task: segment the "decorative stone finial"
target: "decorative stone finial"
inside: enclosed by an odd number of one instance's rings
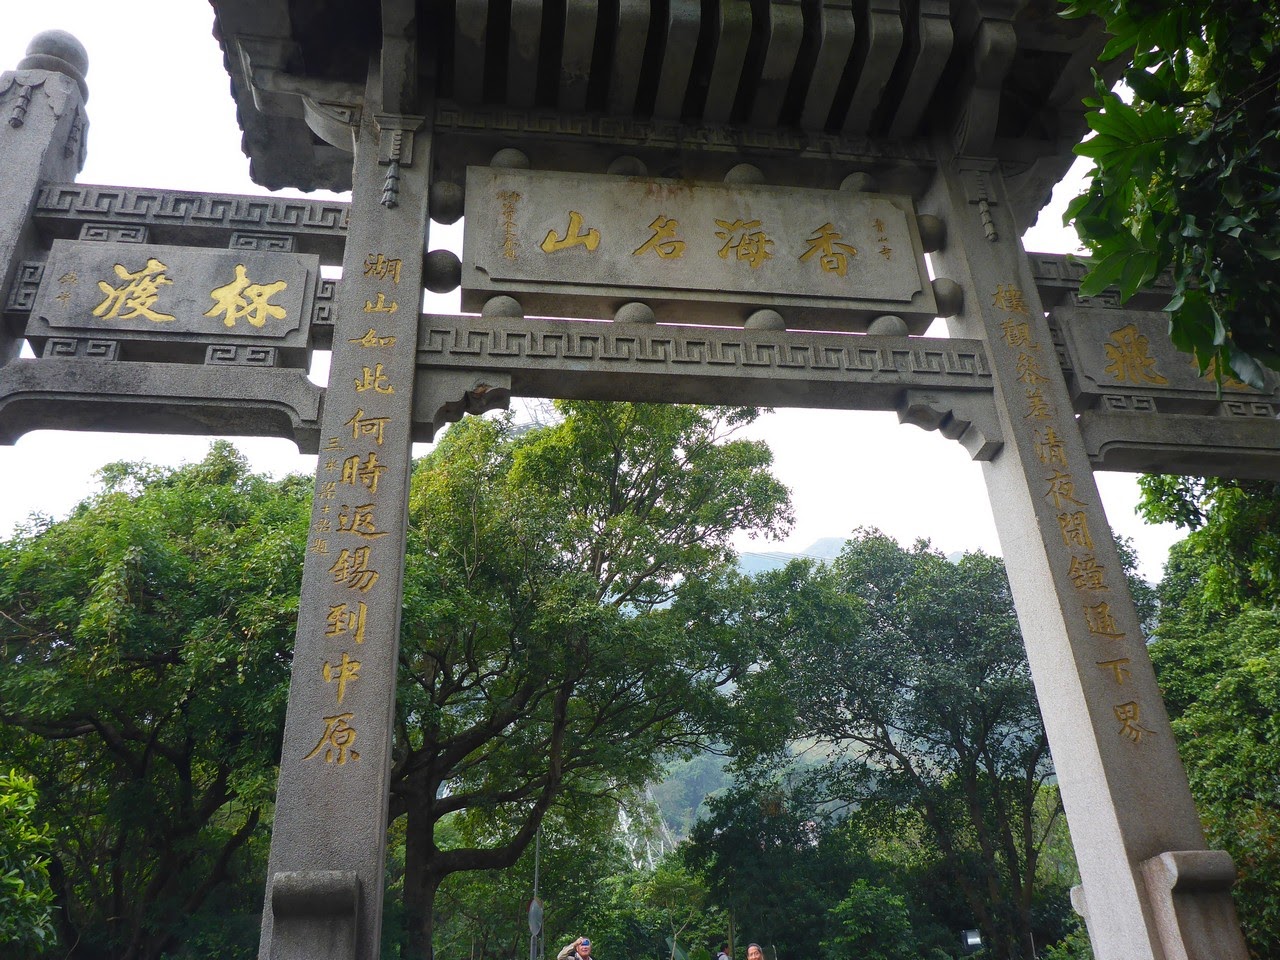
[[[43,70],[63,74],[76,82],[83,100],[88,100],[88,89],[85,77],[88,70],[88,55],[85,48],[75,36],[63,30],[49,30],[37,34],[27,47],[26,55],[17,65],[17,70]]]
[[[623,304],[616,312],[614,316],[614,322],[621,323],[654,324],[656,319],[654,312],[646,303],[636,301]]]
[[[760,309],[750,314],[744,325],[745,329],[752,330],[786,330],[785,321],[781,314],[771,309]]]

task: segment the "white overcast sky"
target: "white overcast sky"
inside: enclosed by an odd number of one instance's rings
[[[54,28],[72,31],[89,51],[88,158],[80,182],[236,193],[264,193],[250,181],[219,46],[211,35],[212,9],[205,0],[45,0],[5,4],[0,17],[0,71],[14,69],[35,33]],[[797,521],[791,537],[780,543],[741,542],[741,549],[802,551],[819,537],[844,537],[859,526],[876,526],[905,544],[926,537],[943,551],[1000,550],[980,469],[957,443],[897,421],[895,414],[781,410],[766,416],[754,431],[774,448],[777,475],[792,489]],[[94,474],[103,464],[123,459],[175,464],[200,458],[210,443],[207,438],[38,431],[0,450],[0,537],[34,511],[61,516],[94,488]],[[1151,527],[1136,516],[1137,487],[1133,475],[1098,474],[1099,487],[1112,527],[1137,543],[1145,577],[1158,580],[1170,544],[1180,536],[1172,527]],[[290,441],[234,438],[257,469],[276,475],[314,471],[315,457],[300,456]],[[1058,227],[1061,209],[1075,189],[1062,190],[1025,241],[1031,250],[1064,252],[1076,249],[1074,236]]]

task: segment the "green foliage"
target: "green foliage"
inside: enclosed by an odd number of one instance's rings
[[[772,626],[764,668],[742,680],[745,708],[774,723],[785,714],[790,721],[772,743],[758,737],[734,743],[744,770],[762,767],[770,758],[789,763],[786,741],[809,743],[826,758],[807,782],[811,797],[856,809],[860,820],[898,823],[908,811],[920,826],[921,862],[937,865],[949,888],[960,892],[969,913],[959,923],[978,923],[994,957],[1017,956],[1035,933],[1042,940],[1060,926],[1065,891],[1053,891],[1054,908],[1046,913],[1036,885],[1039,858],[1061,808],[1040,803],[1053,770],[1005,575],[999,559],[972,553],[953,563],[923,541],[906,550],[878,531],[859,531],[829,568],[800,564],[759,577],[758,617]],[[937,904],[944,913],[956,905]]]
[[[10,955],[34,954],[53,940],[54,932],[51,915],[53,898],[49,883],[49,840],[44,829],[36,823],[37,796],[33,781],[11,770],[6,774],[0,774],[0,943]]]
[[[830,818],[802,791],[790,791],[781,783],[763,782],[739,787],[709,800],[710,817],[699,821],[682,853],[690,867],[705,877],[714,901],[735,917],[739,944],[753,941],[776,947],[779,956],[792,957],[812,952],[819,941],[839,935],[839,926],[829,909],[848,893],[851,885],[870,866],[829,822]]]
[[[655,776],[665,762],[719,737],[726,720],[714,706],[754,660],[754,652],[715,613],[735,531],[774,532],[790,522],[786,490],[770,475],[768,447],[731,436],[755,411],[654,405],[562,403],[556,425],[519,433],[508,418],[469,419],[454,426],[414,473],[390,815],[405,817],[406,954],[425,956],[431,939],[430,903],[442,879],[457,871],[502,869],[516,863],[550,810],[589,807],[602,797],[617,800]],[[447,818],[458,820],[447,846],[437,828]]]
[[[1191,530],[1172,550],[1160,588],[1161,612],[1151,653],[1195,799],[1211,845],[1231,852],[1241,876],[1233,892],[1251,954],[1260,957],[1280,956],[1280,792],[1275,774],[1280,762],[1280,621],[1276,612],[1280,594],[1280,544],[1275,533],[1280,516],[1280,486],[1273,482],[1183,478],[1143,477],[1143,510],[1149,518],[1172,520]]]
[[[1047,947],[1040,956],[1041,960],[1093,960],[1092,947],[1083,921],[1077,919],[1074,927],[1063,939]]]
[[[1072,222],[1093,257],[1080,291],[1089,296],[1116,285],[1125,299],[1166,269],[1172,271],[1175,292],[1169,304],[1171,338],[1178,348],[1195,355],[1201,374],[1210,371],[1220,380],[1229,373],[1261,388],[1265,367],[1280,369],[1280,137],[1280,7],[1254,0],[1198,0],[1169,4],[1123,0],[1065,0],[1064,17],[1100,16],[1112,36],[1102,58],[1130,57],[1131,65],[1123,74],[1132,102],[1100,83],[1087,118],[1094,135],[1075,149],[1095,163],[1087,192],[1071,203],[1063,221]]]
[[[1173,547],[1160,590],[1160,602],[1184,619],[1193,615],[1206,624],[1251,604],[1269,606],[1280,602],[1280,484],[1271,481],[1188,478],[1145,476],[1139,479],[1143,494],[1140,510],[1152,522],[1174,522],[1190,531],[1186,539]]]
[[[1280,767],[1280,611],[1250,607],[1206,630],[1197,623],[1164,623],[1151,652],[1170,711],[1179,747],[1210,843],[1231,853],[1241,874],[1234,893],[1250,947],[1256,956],[1280,956],[1280,785],[1275,774]]]
[[[727,788],[733,780],[726,770],[726,759],[718,753],[701,753],[687,760],[679,759],[666,766],[660,782],[651,787],[651,793],[667,828],[677,841],[685,839],[696,821],[707,814],[706,800]]]
[[[234,449],[219,442],[201,463],[170,472],[119,464],[104,472],[105,488],[63,521],[38,523],[0,547],[0,659],[1,762],[19,765],[35,778],[52,846],[50,869],[61,953],[74,957],[158,958],[182,941],[195,957],[203,940],[218,957],[250,956],[255,949],[257,907],[226,920],[240,882],[260,905],[265,837],[263,822],[273,795],[309,506],[309,485],[254,477]]]
[[[705,935],[705,929],[697,930],[696,923],[705,928],[707,919],[705,915],[710,891],[701,878],[690,873],[678,859],[668,858],[659,863],[632,888],[640,905],[661,918],[672,945],[671,958],[675,960],[677,944],[690,945],[689,930]]]
[[[820,944],[823,956],[831,960],[917,960],[919,952],[913,933],[908,907],[903,897],[884,887],[874,886],[861,878],[852,883],[848,895],[831,910],[837,926],[834,935]]]

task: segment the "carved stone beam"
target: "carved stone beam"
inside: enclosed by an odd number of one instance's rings
[[[565,13],[558,93],[558,101],[561,111],[577,114],[586,110],[590,76],[593,68],[594,44],[601,12],[598,0],[568,0]]]
[[[208,435],[276,436],[293,440],[304,454],[318,450],[318,425],[322,388],[310,382],[303,370],[144,362],[114,362],[85,358],[18,359],[0,369],[0,443],[11,444],[27,432],[40,429],[112,430],[145,433]]]
[[[678,119],[681,114],[691,75],[701,23],[701,0],[670,0],[665,27],[666,41],[659,75],[657,93],[653,111],[655,118]]]
[[[755,91],[750,120],[753,125],[769,128],[778,124],[793,72],[797,67],[797,60],[804,32],[804,17],[799,0],[775,0],[767,5],[769,22],[766,26],[768,38],[760,75]]]
[[[895,75],[895,82],[901,86],[898,96],[887,103],[893,111],[893,119],[889,131],[890,138],[906,138],[917,135],[921,121],[934,96],[936,87],[951,53],[954,39],[950,19],[950,4],[944,0],[922,0],[916,5],[914,29],[908,30],[908,43]]]
[[[1001,92],[1017,51],[1017,39],[1013,24],[1014,18],[1027,0],[974,0],[961,9],[957,18],[957,35],[971,56],[962,81],[958,86],[960,98],[954,113],[952,140],[958,155],[980,156],[990,153],[995,137],[999,117]]]
[[[418,60],[416,0],[382,0],[383,32],[380,78],[383,108],[374,118],[378,131],[379,164],[387,167],[380,203],[386,208],[395,208],[399,202],[400,170],[412,166],[414,155],[414,135],[425,124],[425,118],[420,111],[418,75]]]
[[[532,107],[535,102],[538,81],[543,13],[543,0],[511,0],[509,6],[510,25],[507,58],[507,103],[514,107]]]
[[[711,11],[714,22],[708,25],[715,38],[715,46],[705,102],[702,115],[704,120],[711,123],[724,123],[730,120],[739,87],[751,37],[753,16],[750,3],[745,0],[725,0]]]
[[[826,124],[838,91],[841,77],[854,47],[855,35],[855,20],[850,0],[825,0],[820,4],[815,5],[812,12],[819,45],[814,61],[801,119],[802,128],[810,130],[821,130]]]
[[[617,7],[608,96],[608,109],[610,113],[630,116],[635,109],[639,83],[645,51],[645,44],[638,39],[647,36],[651,17],[651,5],[649,0],[621,0]]]
[[[984,345],[973,340],[690,327],[657,324],[426,315],[419,324],[417,369],[432,371],[426,385],[445,374],[456,375],[415,410],[415,430],[429,431],[444,420],[440,410],[448,403],[455,414],[463,394],[476,398],[498,389],[515,396],[575,399],[731,404],[898,411],[901,419],[961,441],[976,459],[990,459],[1000,447],[1001,437],[991,398],[991,375]]]
[[[903,25],[899,0],[868,0],[864,8],[855,7],[856,24],[855,47],[848,68],[857,71],[856,85],[843,123],[844,133],[851,135],[863,135],[870,127],[872,118],[884,95],[904,40]]]
[[[453,56],[453,97],[462,103],[479,104],[483,100],[486,65],[488,0],[457,0],[454,17]]]
[[[382,97],[381,108],[385,114],[421,114],[418,85],[418,37],[417,0],[381,0],[382,25],[381,74]]]

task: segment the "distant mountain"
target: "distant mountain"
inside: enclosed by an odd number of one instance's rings
[[[739,554],[739,569],[744,574],[753,575],[770,570],[780,569],[792,560],[801,557],[824,561],[832,561],[838,557],[847,540],[841,537],[825,537],[813,542],[809,547],[797,553],[779,551],[773,552],[743,552]],[[947,554],[947,559],[953,563],[959,562],[963,555],[962,550]]]
[[[801,557],[825,561],[833,560],[838,556],[846,541],[843,537],[825,537],[816,541],[804,550],[797,553],[779,551],[775,552],[744,552],[739,554],[739,567],[742,573],[752,575],[769,570],[780,569],[792,560]]]

